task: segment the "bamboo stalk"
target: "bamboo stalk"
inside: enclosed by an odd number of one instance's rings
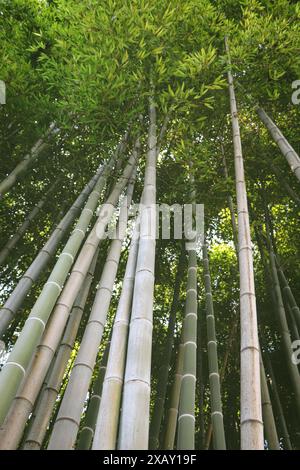
[[[107,174],[111,168],[112,160],[98,180],[86,203],[84,208],[70,237],[58,259],[32,310],[12,351],[0,374],[0,394],[2,398],[0,405],[0,423],[2,424],[6,416],[20,384],[24,378],[31,359],[42,336],[51,313],[79,249],[95,210],[102,190],[105,184]],[[109,201],[109,209],[104,208],[105,216],[100,210],[98,231],[94,228],[90,234],[85,245],[87,247],[83,255],[84,259],[82,263],[86,273],[91,262],[100,238],[104,235],[105,228],[111,218],[114,207],[123,188],[127,181],[125,177],[120,180],[119,186]],[[125,176],[132,171],[132,159],[126,168],[127,172]],[[76,277],[82,282],[81,272],[78,272]]]
[[[110,347],[111,342],[109,340],[104,352],[97,378],[96,377],[95,382],[93,385],[93,390],[88,405],[87,410],[85,415],[84,424],[79,435],[78,442],[75,449],[82,450],[89,450],[91,446],[93,441],[97,417],[102,398],[102,392],[104,379],[107,367],[107,363]]]
[[[236,182],[238,222],[238,238],[240,282],[240,305],[241,327],[241,449],[246,450],[263,450],[263,428],[261,402],[259,351],[257,324],[257,318],[254,279],[253,259],[249,219],[246,186],[237,108],[230,61],[228,41],[226,37],[225,42],[228,59],[228,78],[234,149]]]
[[[262,411],[264,426],[265,435],[268,443],[268,448],[271,450],[280,450],[279,440],[278,438],[275,421],[273,413],[272,404],[270,398],[266,376],[264,366],[262,359],[262,355],[260,353],[260,365],[261,377],[262,399]]]
[[[173,450],[174,446],[177,425],[178,411],[180,396],[182,377],[183,370],[184,350],[184,345],[181,343],[179,347],[176,364],[176,369],[175,374],[174,381],[171,392],[170,405],[167,413],[166,422],[166,430],[164,438],[163,449],[166,450]]]
[[[70,314],[66,328],[55,358],[48,378],[41,392],[35,411],[35,417],[30,423],[30,428],[24,444],[24,450],[39,450],[42,445],[60,389],[67,365],[73,348],[84,310],[85,305],[89,294],[96,264],[98,256],[99,247],[96,252],[83,284],[74,303],[73,309]]]
[[[3,265],[8,256],[14,248],[18,242],[23,236],[26,232],[28,228],[47,202],[49,197],[54,191],[58,184],[59,180],[57,180],[40,200],[29,213],[14,235],[8,240],[6,244],[3,248],[0,253],[0,265]]]
[[[116,443],[119,420],[121,397],[124,379],[124,373],[126,357],[126,350],[132,299],[137,257],[139,240],[139,222],[136,220],[136,226],[133,235],[125,272],[121,294],[116,314],[112,335],[110,349],[99,412],[97,417],[97,421],[93,445],[93,450],[112,449],[116,449]]]
[[[45,269],[50,260],[54,255],[60,242],[75,219],[86,200],[91,193],[104,170],[103,165],[85,187],[53,232],[48,240],[22,277],[0,311],[0,337],[2,337],[6,331],[14,317],[16,316],[21,305],[32,286],[38,279],[41,274]]]
[[[282,185],[283,185],[287,192],[291,197],[294,202],[299,206],[300,206],[300,198],[294,190],[289,184],[286,179],[287,178],[284,178],[280,172],[276,167],[276,166],[271,163],[270,166],[272,170],[279,180]]]
[[[121,252],[122,244],[125,234],[127,225],[128,209],[132,196],[134,181],[131,181],[128,186],[127,197],[125,203],[121,208],[118,226],[118,234],[117,238],[113,240],[107,258],[89,319],[82,339],[79,351],[72,370],[68,384],[49,442],[48,449],[71,449],[75,444],[80,422],[81,415],[96,359],[98,348],[101,341],[104,329],[112,295],[112,291],[116,276]],[[127,166],[130,165],[135,167],[136,159],[136,151],[134,151]],[[132,175],[132,167],[130,172]]]
[[[183,363],[183,369],[178,420],[177,449],[182,450],[193,450],[195,445],[195,395],[196,377],[197,323],[197,254],[195,249],[190,248],[188,251],[188,272],[184,322],[183,327],[183,352],[184,356]]]
[[[223,419],[221,394],[220,385],[220,379],[218,365],[217,345],[215,327],[214,311],[211,288],[211,282],[207,249],[205,242],[203,245],[203,260],[205,285],[206,307],[208,357],[210,390],[211,396],[211,415],[213,432],[214,450],[225,450],[226,448]]]
[[[181,254],[179,259],[175,281],[172,305],[170,311],[167,336],[162,358],[162,365],[159,371],[158,380],[156,401],[155,402],[150,429],[150,449],[157,449],[159,445],[159,437],[165,402],[168,382],[168,378],[173,347],[174,343],[174,333],[176,322],[176,314],[178,310],[179,303],[180,289],[182,281],[185,258],[184,248],[182,248]]]
[[[280,281],[283,286],[283,292],[285,295],[289,305],[291,309],[292,314],[297,324],[298,331],[300,331],[300,310],[296,302],[295,298],[287,280],[283,271],[279,263],[278,262],[276,256],[275,259],[277,265],[277,269]]]
[[[271,119],[268,115],[263,108],[257,106],[256,111],[258,115],[269,131],[273,139],[286,159],[292,171],[295,175],[300,182],[300,158],[296,152],[284,136],[276,125]]]
[[[156,199],[156,166],[157,152],[156,145],[157,141],[156,134],[156,110],[154,101],[151,97],[149,108],[149,118],[148,149],[146,163],[144,186],[142,197],[142,204],[140,216],[140,224],[141,230],[136,270],[128,346],[120,428],[119,449],[147,449],[148,445],[149,424],[150,388],[153,309],[154,283],[155,251],[156,217],[155,205]]]
[[[45,134],[43,138],[39,139],[34,145],[31,150],[23,159],[14,169],[0,184],[0,199],[4,197],[2,196],[9,191],[17,181],[21,174],[23,174],[36,159],[47,146],[48,145],[47,141],[49,137],[57,131],[55,123],[51,123],[48,130]]]

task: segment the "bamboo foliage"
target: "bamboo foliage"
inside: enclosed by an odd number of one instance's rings
[[[55,253],[61,240],[67,232],[70,226],[74,221],[80,210],[83,206],[86,200],[91,193],[105,168],[101,166],[98,171],[88,183],[67,212],[37,256],[23,275],[8,299],[0,310],[0,337],[2,337],[13,319],[15,317],[25,298],[32,286],[37,280]]]
[[[152,334],[154,278],[155,254],[156,213],[155,209],[156,197],[156,164],[157,154],[156,145],[157,141],[156,134],[156,110],[154,101],[151,97],[149,108],[149,119],[148,148],[145,172],[144,187],[142,197],[142,205],[140,215],[140,224],[141,230],[136,270],[128,346],[120,428],[119,443],[119,449],[148,449],[149,422],[150,388]]]
[[[116,449],[116,444],[122,391],[124,379],[127,340],[130,316],[137,257],[139,240],[139,223],[137,219],[133,234],[124,277],[121,295],[119,301],[114,323],[108,360],[106,372],[103,386],[102,395],[97,421],[93,443],[93,450],[110,449]]]
[[[250,449],[263,450],[263,429],[261,403],[260,378],[259,349],[257,325],[256,300],[255,295],[253,261],[249,220],[247,197],[242,151],[237,108],[232,74],[230,68],[229,46],[226,39],[226,49],[228,57],[228,79],[233,137],[237,200],[239,261],[240,283],[240,305],[241,327],[241,446],[242,450]]]
[[[23,159],[14,169],[0,184],[0,200],[4,194],[8,192],[13,186],[16,182],[20,175],[24,173],[29,167],[37,158],[47,146],[49,137],[58,131],[57,130],[55,123],[51,123],[48,130],[45,134],[43,138],[39,139],[34,145],[31,150]]]
[[[57,261],[33,308],[11,353],[0,374],[0,392],[3,397],[0,407],[0,421],[2,425],[17,390],[26,373],[26,371],[36,347],[39,343],[52,310],[61,291],[71,266],[83,240],[92,217],[102,190],[105,184],[107,175],[113,162],[113,160],[105,169],[103,173],[98,180],[86,203],[84,208],[72,233]],[[121,178],[116,190],[109,201],[109,209],[104,208],[105,215],[100,210],[98,234],[94,228],[86,241],[87,253],[83,253],[84,259],[85,275],[91,262],[100,238],[104,235],[104,231],[111,217],[115,205],[121,192],[125,185],[132,170],[133,161],[131,160],[124,171],[124,177]],[[81,283],[82,278],[79,275]]]
[[[45,384],[40,393],[39,398],[34,411],[34,418],[31,418],[30,425],[30,429],[27,435],[24,445],[24,450],[38,450],[41,448],[46,432],[61,385],[63,378],[74,344],[81,321],[84,310],[85,304],[89,294],[95,268],[98,256],[99,247],[96,252],[83,284],[78,294],[68,320],[68,322],[57,352],[53,365],[50,366],[49,372],[49,377],[46,377]]]
[[[129,183],[126,201],[121,208],[118,226],[118,235],[112,242],[103,271],[90,316],[86,326],[77,357],[73,367],[64,397],[62,401],[49,443],[48,449],[70,449],[74,447],[77,435],[79,429],[80,419],[96,359],[98,348],[101,341],[111,300],[112,292],[117,272],[121,251],[123,239],[124,239],[127,226],[128,208],[131,201],[134,184],[134,180]],[[132,171],[136,166],[136,161],[137,153],[134,151],[129,161],[131,168],[127,180],[133,175]],[[123,176],[122,186],[126,184]],[[114,207],[111,202],[110,206]],[[120,194],[120,190],[116,192]],[[116,191],[116,186],[113,192]]]
[[[206,307],[207,335],[208,358],[209,370],[209,376],[211,400],[211,412],[214,446],[215,450],[225,450],[226,448],[224,428],[223,420],[222,405],[220,385],[220,379],[218,365],[217,345],[215,329],[214,309],[213,304],[211,288],[211,282],[207,249],[205,242],[203,245],[203,255],[204,275],[205,285]]]
[[[276,125],[271,119],[268,115],[263,108],[257,107],[256,111],[262,121],[265,125],[269,131],[271,135],[289,164],[292,171],[295,175],[300,182],[300,160],[299,156],[283,135],[279,129]]]

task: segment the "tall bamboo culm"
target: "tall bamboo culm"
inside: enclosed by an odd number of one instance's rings
[[[269,131],[272,137],[286,159],[292,171],[295,175],[300,182],[300,160],[299,156],[283,135],[279,129],[276,125],[271,119],[268,115],[263,108],[257,107],[256,111],[258,115]]]
[[[173,450],[174,446],[177,426],[178,416],[178,412],[180,396],[183,369],[184,353],[184,345],[181,343],[178,351],[176,365],[174,381],[171,390],[171,394],[169,406],[166,417],[166,424],[163,445],[163,450]]]
[[[92,309],[70,377],[49,442],[48,449],[72,449],[75,444],[79,428],[81,415],[95,364],[98,348],[101,341],[106,322],[106,317],[109,309],[114,283],[116,278],[123,240],[125,236],[127,224],[128,210],[131,201],[134,184],[133,179],[129,184],[127,192],[127,197],[121,208],[117,231],[117,236],[112,242],[103,271]],[[137,152],[134,151],[127,166],[131,164],[131,170],[127,180],[132,177],[133,171],[136,167]],[[110,207],[114,208],[116,201],[113,205],[111,202],[107,209],[108,212]]]
[[[123,282],[121,295],[119,301],[113,328],[109,355],[99,411],[97,418],[93,447],[94,450],[111,449],[116,449],[117,434],[119,422],[120,408],[122,391],[123,387],[126,356],[126,350],[131,308],[139,240],[139,221],[137,220],[133,234],[124,277]]]
[[[84,311],[85,304],[89,294],[97,261],[99,249],[99,247],[96,252],[83,284],[78,294],[68,320],[66,328],[56,354],[53,365],[50,366],[49,375],[46,379],[35,406],[34,415],[31,419],[30,424],[30,428],[25,440],[24,447],[25,450],[39,450],[42,446],[43,442],[62,383],[63,379],[74,344]]]
[[[47,146],[49,137],[54,134],[57,130],[55,123],[51,123],[48,130],[45,134],[43,138],[39,139],[32,148],[30,152],[23,159],[14,169],[0,184],[0,200],[4,194],[8,192],[14,185],[20,176],[22,174],[26,171],[33,162],[41,153]]]
[[[49,196],[53,193],[59,181],[58,179],[50,188],[46,193],[29,213],[23,222],[19,227],[16,232],[7,242],[3,248],[0,253],[0,265],[3,265],[7,258],[19,241],[23,236],[26,232],[29,227],[40,212],[48,200]]]
[[[83,426],[79,435],[77,444],[76,445],[76,449],[81,450],[89,450],[91,447],[93,441],[97,417],[102,398],[102,394],[103,384],[107,366],[107,362],[110,349],[110,339],[106,346],[98,373],[93,385],[90,399],[89,400],[88,405],[83,422]]]
[[[55,254],[60,242],[65,235],[86,201],[86,200],[91,193],[104,170],[104,166],[101,166],[96,174],[89,182],[78,197],[55,229],[46,243],[25,273],[24,273],[8,299],[0,310],[0,338],[4,335],[11,322],[17,314],[25,298],[32,286],[38,279],[41,274],[45,269],[50,260]]]
[[[156,214],[155,206],[156,200],[156,164],[157,154],[156,145],[157,141],[156,132],[156,110],[154,101],[151,97],[149,108],[149,120],[148,149],[146,163],[144,186],[142,197],[142,205],[140,215],[140,225],[141,229],[133,296],[132,311],[128,344],[120,429],[119,442],[119,449],[148,449],[149,428],[150,386],[152,337],[154,282],[155,252]]]
[[[226,37],[225,42],[228,59],[228,78],[233,136],[237,201],[238,225],[238,244],[240,283],[240,306],[241,328],[241,450],[263,450],[263,428],[261,403],[260,370],[259,349],[257,319],[252,248],[245,178],[237,108],[230,59],[228,41]]]
[[[159,446],[159,438],[164,409],[165,402],[168,383],[168,378],[174,342],[174,333],[176,322],[176,316],[179,305],[180,290],[184,269],[185,255],[185,251],[183,246],[178,263],[174,287],[173,299],[170,311],[167,335],[162,356],[162,365],[159,370],[157,390],[157,394],[153,411],[150,429],[150,449],[157,449]]]
[[[41,338],[53,308],[61,291],[68,274],[84,238],[88,227],[97,205],[102,190],[105,184],[107,175],[113,163],[113,159],[101,175],[89,197],[87,202],[68,241],[61,253],[28,318],[9,357],[0,374],[0,393],[2,397],[0,408],[0,423],[2,424],[5,418],[19,386],[26,374],[26,370]],[[108,209],[104,208],[105,217],[100,211],[99,219],[101,223],[97,229],[93,229],[87,240],[88,248],[84,254],[85,275],[91,262],[100,238],[104,235],[104,231],[109,221],[113,211],[114,205],[110,203]],[[118,194],[114,194],[116,204],[120,193],[126,183],[122,178],[120,185]],[[97,243],[92,244],[88,241],[92,238],[96,238]],[[132,172],[132,163],[128,166],[128,171]],[[82,279],[80,275],[80,283]]]
[[[207,249],[206,243],[203,244],[203,256],[204,276],[205,286],[206,308],[207,338],[208,358],[211,406],[211,415],[213,431],[214,450],[225,450],[226,446],[223,419],[220,384],[220,378],[218,364],[217,344],[215,328],[215,322],[213,302],[211,288],[211,282]]]

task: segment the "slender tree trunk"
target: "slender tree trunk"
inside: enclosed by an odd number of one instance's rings
[[[294,390],[298,415],[300,418],[300,378],[298,369],[297,365],[293,364],[291,358],[292,350],[292,344],[289,330],[285,312],[282,296],[276,268],[275,256],[271,247],[270,250],[270,266],[277,306],[278,317],[280,325],[283,344],[286,356],[286,363],[287,367]]]
[[[98,375],[93,386],[93,390],[88,405],[84,420],[83,426],[80,433],[77,444],[76,449],[81,450],[90,450],[93,440],[97,417],[102,397],[102,392],[104,379],[107,367],[107,363],[110,347],[110,340],[108,343],[105,349],[104,353],[99,370]]]
[[[105,378],[103,386],[102,397],[94,436],[93,447],[94,450],[111,449],[115,449],[116,445],[120,411],[121,398],[124,379],[124,373],[126,357],[126,350],[134,283],[139,241],[139,221],[137,220],[131,243],[124,277],[122,290],[117,310],[112,334],[110,350]]]
[[[0,374],[0,393],[3,398],[0,405],[0,422],[3,422],[19,386],[25,375],[31,359],[44,331],[47,322],[71,267],[81,245],[87,229],[97,205],[98,200],[106,179],[106,174],[100,177],[84,208],[73,232],[63,250],[31,312],[20,335],[5,365]],[[86,274],[100,240],[103,236],[107,225],[111,219],[116,203],[130,176],[135,160],[135,155],[132,155],[120,179],[105,206],[101,208],[98,221],[88,237],[80,257],[81,271],[76,276],[79,288]],[[82,276],[83,269],[85,274]],[[106,170],[109,171],[109,165]],[[73,288],[75,289],[75,282]]]
[[[107,258],[96,295],[90,317],[87,324],[76,360],[72,370],[68,384],[49,442],[48,449],[72,449],[75,443],[80,423],[80,419],[93,371],[97,355],[99,345],[101,341],[111,300],[114,283],[116,278],[123,240],[125,236],[127,225],[128,209],[131,201],[134,184],[134,180],[128,185],[127,197],[121,208],[118,226],[118,236],[112,242]],[[129,164],[133,165],[136,161],[137,153],[134,151]]]
[[[276,257],[275,256],[275,261],[276,261],[279,278],[283,287],[283,292],[285,295],[292,312],[292,314],[297,324],[298,330],[299,332],[300,330],[300,310],[296,302],[295,298],[287,280],[283,271]]]
[[[30,212],[27,216],[24,221],[17,230],[15,234],[9,239],[4,247],[0,253],[0,265],[3,265],[8,256],[14,248],[18,242],[23,236],[32,222],[43,208],[49,197],[54,191],[58,184],[59,180],[57,180],[40,200],[37,204]]]
[[[300,182],[300,158],[296,152],[283,135],[279,129],[276,125],[267,114],[263,108],[257,107],[256,111],[258,115],[269,131],[272,137],[286,159],[291,169]]]
[[[27,154],[24,158],[14,169],[0,184],[0,200],[4,194],[8,192],[13,186],[16,182],[20,175],[24,173],[34,161],[48,145],[47,141],[50,136],[56,131],[55,123],[51,123],[48,130],[43,138],[39,139],[32,148],[29,154]]]
[[[180,396],[183,369],[184,353],[184,344],[180,343],[177,358],[175,376],[173,385],[171,391],[170,405],[167,413],[166,422],[166,432],[165,432],[163,448],[165,450],[173,450],[174,446],[177,425],[178,411]]]
[[[289,184],[276,167],[272,164],[270,164],[270,166],[272,170],[277,177],[279,181],[283,186],[286,190],[287,192],[298,206],[300,206],[300,198],[294,190]]]
[[[205,386],[204,386],[203,347],[204,340],[202,327],[203,327],[201,307],[198,306],[197,332],[197,369],[199,405],[199,449],[202,450],[204,449],[204,431],[205,433],[204,426],[204,394]]]
[[[214,312],[211,288],[211,283],[209,267],[209,263],[206,244],[204,242],[203,249],[203,258],[206,299],[206,309],[207,331],[209,376],[211,399],[211,414],[213,433],[214,446],[215,450],[225,450],[226,446],[223,419],[222,405],[218,364],[217,343],[216,338]]]
[[[263,450],[263,430],[261,400],[260,377],[259,351],[256,304],[255,294],[253,260],[248,209],[247,196],[240,134],[237,108],[231,70],[228,44],[226,39],[226,49],[228,56],[228,78],[232,124],[235,164],[238,222],[238,236],[240,283],[240,304],[241,326],[241,449],[246,450]]]
[[[267,350],[264,355],[264,358],[266,362],[266,366],[271,380],[271,389],[275,405],[277,409],[278,419],[280,423],[281,431],[283,435],[284,445],[287,450],[292,450],[292,447],[287,426],[283,410],[278,392],[277,385],[270,358]]]
[[[47,264],[54,255],[60,242],[75,219],[86,200],[91,193],[102,174],[105,167],[101,167],[97,174],[92,178],[58,225],[46,243],[30,266],[21,278],[11,295],[0,310],[0,337],[2,337],[6,331],[14,317],[16,316],[25,298],[32,286],[38,279],[41,274],[46,268]]]
[[[44,386],[41,391],[35,411],[35,418],[31,418],[30,429],[26,438],[24,446],[24,450],[38,450],[42,447],[43,442],[61,386],[62,382],[75,341],[91,286],[98,255],[99,247],[96,252],[83,284],[74,303],[65,331],[52,366],[50,372],[49,376]]]
[[[141,223],[140,241],[137,262],[128,346],[121,418],[119,444],[120,449],[148,449],[151,362],[152,335],[154,284],[156,217],[155,205],[156,201],[156,159],[157,155],[156,144],[156,112],[154,100],[150,98],[148,149],[146,164],[144,188],[142,198],[142,205],[140,217]]]
[[[269,393],[267,381],[264,367],[262,359],[262,355],[260,353],[260,365],[261,377],[262,399],[262,411],[264,426],[265,435],[268,443],[268,448],[271,450],[280,450],[279,440],[278,438],[275,421],[273,413],[272,405]]]
[[[173,299],[169,317],[168,331],[162,358],[162,365],[159,370],[157,390],[157,394],[155,404],[153,411],[152,420],[150,428],[150,449],[157,449],[159,445],[159,437],[165,402],[168,382],[168,378],[173,347],[174,343],[174,333],[176,322],[176,316],[178,309],[180,297],[180,289],[182,281],[185,258],[184,246],[182,249],[178,265],[175,281]]]

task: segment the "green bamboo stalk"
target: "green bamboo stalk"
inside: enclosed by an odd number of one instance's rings
[[[165,402],[168,382],[168,378],[173,347],[174,343],[174,333],[176,322],[176,314],[178,310],[180,293],[180,289],[182,281],[185,258],[184,247],[182,250],[178,264],[174,287],[173,299],[170,311],[168,326],[167,337],[166,339],[162,357],[162,365],[159,370],[156,401],[155,402],[150,429],[150,438],[149,445],[150,449],[157,449],[159,445],[159,439],[161,424],[163,416]]]
[[[181,388],[178,422],[177,449],[182,450],[193,450],[195,445],[195,396],[196,376],[197,322],[197,254],[195,249],[190,248],[188,251],[188,272],[185,311],[183,330],[183,341],[184,351],[183,370]]]
[[[78,354],[70,376],[68,384],[49,442],[48,449],[71,449],[75,444],[80,423],[80,419],[91,378],[97,355],[98,348],[101,341],[111,300],[113,287],[116,277],[122,247],[122,243],[125,236],[127,226],[128,210],[131,200],[133,191],[135,174],[132,173],[132,166],[136,167],[137,152],[136,149],[130,159],[131,170],[126,179],[132,178],[128,186],[127,197],[121,208],[118,225],[117,236],[112,242],[107,258],[89,319],[83,336]]]
[[[272,137],[289,164],[292,171],[295,175],[300,182],[300,158],[296,152],[284,136],[276,125],[267,114],[264,109],[260,107],[256,107],[256,111],[258,115],[269,131]]]
[[[285,275],[279,263],[278,262],[277,258],[275,255],[276,266],[277,264],[277,269],[280,281],[283,286],[282,290],[286,297],[291,309],[292,313],[293,316],[297,324],[298,330],[299,332],[300,330],[300,310],[298,306],[292,291],[287,280]]]
[[[280,172],[277,168],[276,166],[271,163],[270,166],[272,170],[277,177],[281,184],[283,185],[287,192],[291,197],[294,202],[299,206],[300,206],[300,198],[294,190]]]
[[[262,360],[262,356],[260,353],[260,365],[261,377],[262,399],[262,411],[264,426],[265,435],[268,443],[268,448],[271,450],[280,450],[279,440],[278,438],[275,421],[273,413],[272,405],[269,393],[268,387],[264,365]]]
[[[163,445],[163,450],[173,450],[174,446],[177,425],[178,411],[180,396],[183,369],[184,353],[184,345],[181,343],[179,346],[177,357],[175,375],[174,380],[171,391],[170,405],[167,413],[166,422],[166,428]]]
[[[237,200],[238,226],[239,267],[240,275],[240,305],[241,327],[241,449],[246,450],[263,450],[263,428],[261,402],[259,349],[257,319],[252,249],[245,178],[237,107],[232,75],[228,41],[226,37],[225,42],[228,59],[228,79],[233,136]]]
[[[141,229],[136,271],[130,328],[128,344],[120,428],[119,443],[119,449],[147,449],[148,445],[150,402],[150,387],[153,310],[154,284],[156,217],[155,205],[156,201],[156,166],[157,152],[156,145],[157,141],[156,132],[156,110],[154,101],[151,97],[149,108],[149,120],[148,149],[146,163],[144,186],[142,197],[142,204],[140,216],[140,225]]]
[[[59,179],[53,184],[52,184],[50,188],[46,193],[34,207],[29,213],[14,235],[8,240],[6,244],[3,248],[0,253],[0,265],[3,265],[5,261],[18,242],[23,236],[26,232],[28,228],[47,202],[49,197],[54,191],[58,184]]]
[[[0,374],[0,394],[2,398],[0,405],[0,423],[2,424],[5,418],[19,386],[25,375],[31,359],[41,338],[48,320],[72,265],[80,247],[97,205],[98,200],[113,162],[110,163],[104,170],[91,193],[79,218],[77,224],[56,263],[24,326],[12,351]],[[94,252],[91,257],[86,257],[86,272],[91,262]],[[123,181],[121,190],[125,184]],[[102,227],[104,233],[105,227]]]
[[[270,261],[270,266],[271,274],[273,282],[273,286],[276,299],[278,319],[280,324],[282,341],[286,357],[287,364],[287,368],[289,372],[291,382],[294,390],[295,396],[296,406],[299,417],[300,417],[300,379],[299,372],[297,366],[293,363],[291,359],[292,350],[292,344],[289,330],[285,312],[280,286],[276,268],[275,256],[273,251],[270,246],[270,253],[269,257]]]
[[[117,433],[118,429],[121,399],[123,385],[126,356],[126,350],[128,333],[134,282],[139,240],[139,223],[137,219],[133,234],[123,282],[122,290],[115,318],[112,334],[110,350],[105,378],[103,386],[102,395],[95,432],[93,444],[93,450],[112,449],[116,448]]]
[[[49,377],[46,380],[44,386],[41,391],[34,413],[34,419],[31,418],[30,425],[30,429],[27,435],[24,445],[24,450],[39,450],[43,443],[52,414],[61,386],[62,382],[75,341],[91,286],[98,256],[99,248],[97,248],[96,252],[83,284],[78,294],[71,312],[68,321],[64,334],[56,354],[53,365],[51,365]]]
[[[96,173],[77,198],[53,232],[48,240],[30,266],[23,275],[13,291],[3,306],[0,310],[0,338],[4,335],[11,322],[17,314],[25,298],[32,286],[38,279],[55,253],[60,242],[67,232],[69,228],[74,221],[80,210],[83,206],[86,200],[91,193],[104,170],[104,166],[101,166],[97,173]]]
[[[203,450],[204,446],[204,430],[205,426],[204,421],[204,393],[205,387],[204,383],[203,368],[204,363],[203,360],[203,338],[202,321],[201,308],[199,304],[198,310],[199,308],[197,323],[197,382],[198,386],[199,408],[199,417],[198,415],[199,427],[198,439],[199,443],[199,450]]]
[[[277,385],[270,358],[269,354],[266,350],[264,353],[264,358],[266,362],[266,366],[270,377],[271,390],[276,408],[277,408],[278,418],[283,436],[284,443],[284,447],[288,450],[292,450],[292,447],[288,430],[283,410],[278,392]]]
[[[82,450],[89,450],[91,447],[93,441],[96,424],[97,417],[102,397],[102,392],[104,379],[107,367],[107,363],[110,347],[111,342],[109,340],[105,349],[99,370],[98,375],[93,386],[91,397],[89,401],[87,409],[84,420],[83,426],[79,435],[78,442],[75,449]]]
[[[217,345],[215,327],[214,311],[211,288],[211,282],[207,249],[205,242],[203,245],[203,260],[205,285],[206,307],[207,333],[209,376],[211,399],[211,415],[213,432],[214,450],[225,450],[226,446],[223,419],[220,384],[220,379],[218,365]]]
[[[299,332],[297,326],[293,313],[289,304],[287,302],[285,306],[287,313],[287,317],[288,315],[289,322],[288,322],[290,327],[291,335],[292,340],[299,340],[300,338]]]
[[[19,178],[29,167],[37,158],[41,153],[48,145],[48,140],[57,130],[55,123],[51,123],[48,130],[45,134],[43,138],[39,139],[34,145],[31,150],[23,159],[14,169],[0,184],[0,199],[4,197],[2,196],[9,191],[13,186]]]

